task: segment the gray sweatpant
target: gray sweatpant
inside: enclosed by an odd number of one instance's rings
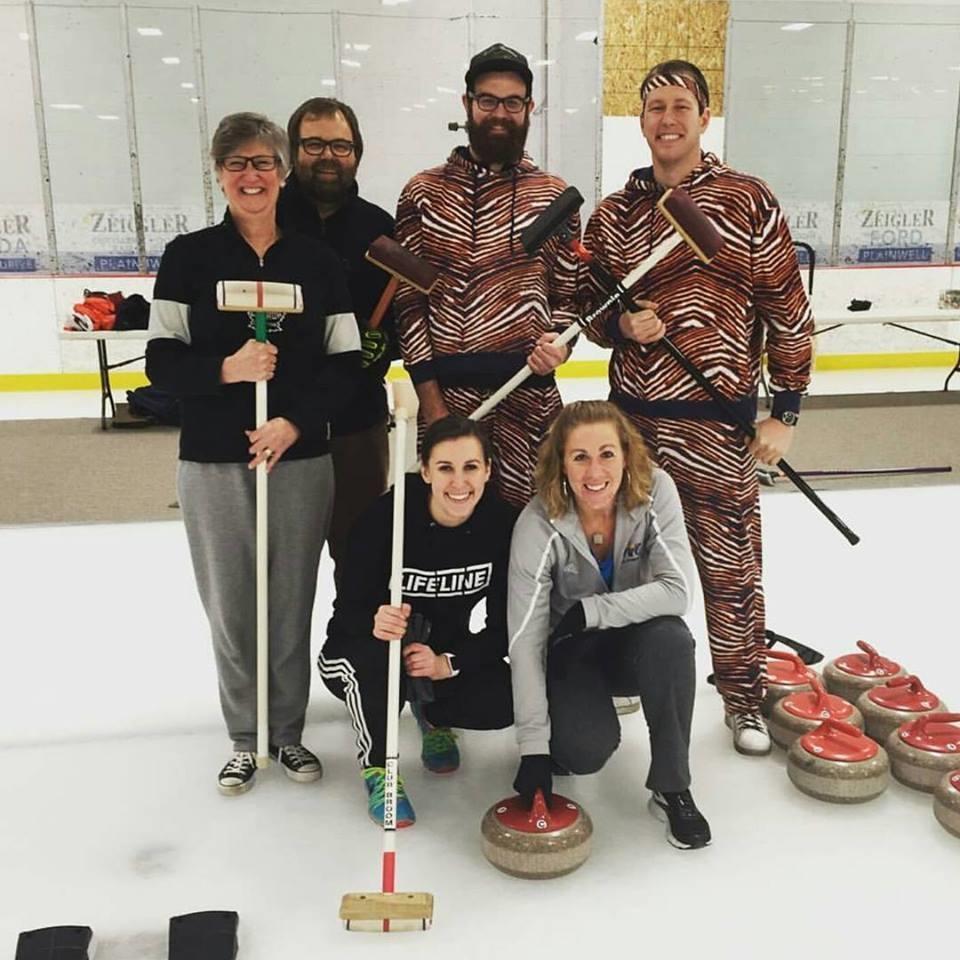
[[[199,593],[209,621],[218,675],[222,712],[235,750],[252,751],[256,748],[256,537],[255,473],[242,464],[179,462],[177,488]],[[269,659],[269,744],[280,747],[300,742],[309,693],[310,675],[310,630],[320,556],[329,526],[334,490],[331,456],[278,462],[268,479]]]

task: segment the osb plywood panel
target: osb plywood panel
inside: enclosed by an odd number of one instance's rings
[[[639,109],[639,85],[646,72],[657,63],[671,59],[685,59],[697,65],[704,73],[710,89],[712,114],[723,114],[723,80],[726,31],[729,9],[729,0],[605,0],[604,17],[604,115],[635,115]]]

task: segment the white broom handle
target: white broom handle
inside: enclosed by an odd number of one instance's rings
[[[269,762],[268,742],[269,692],[269,650],[268,646],[269,630],[268,584],[268,481],[265,461],[261,461],[256,468],[256,569],[257,655],[257,767],[265,767]],[[267,381],[257,381],[255,385],[256,421],[258,430],[267,420]]]
[[[386,734],[384,833],[384,853],[392,852],[394,848],[398,783],[398,744],[401,641],[389,641]],[[391,606],[398,607],[402,604],[403,543],[404,534],[405,470],[406,439],[408,411],[398,407],[395,411],[394,456],[394,491],[390,599]]]
[[[623,279],[622,284],[627,290],[663,259],[684,240],[679,233],[674,233],[656,247],[647,258]],[[479,420],[487,415],[507,396],[534,372],[525,364],[520,370],[489,397],[474,411],[470,415],[469,420]],[[552,342],[556,346],[562,346],[574,339],[580,332],[579,324],[571,324]]]

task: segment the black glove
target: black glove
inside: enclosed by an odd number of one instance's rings
[[[552,803],[552,762],[549,755],[526,755],[522,758],[513,786],[522,799],[524,804],[528,808],[532,807],[534,795],[537,789],[542,790],[547,806]]]
[[[377,363],[386,354],[388,347],[388,336],[382,329],[364,329],[361,334],[361,367],[365,369]]]
[[[581,601],[576,601],[563,615],[550,636],[550,645],[554,646],[585,631],[585,613]]]
[[[418,643],[428,646],[432,627],[430,622],[420,612],[415,612],[409,618],[406,632],[401,642],[401,650],[413,643]],[[407,683],[413,699],[420,703],[431,703],[435,700],[433,681],[428,677],[411,677],[407,676]]]

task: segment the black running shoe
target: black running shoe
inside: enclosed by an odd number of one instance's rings
[[[650,812],[660,821],[667,823],[667,839],[670,844],[679,849],[695,849],[709,845],[711,841],[711,833],[708,823],[696,806],[689,790],[678,792],[652,793],[649,803]]]
[[[294,781],[303,783],[316,781],[322,777],[322,766],[318,758],[309,750],[300,744],[292,744],[278,748],[271,745],[269,749],[270,756],[278,762],[288,777]]]

